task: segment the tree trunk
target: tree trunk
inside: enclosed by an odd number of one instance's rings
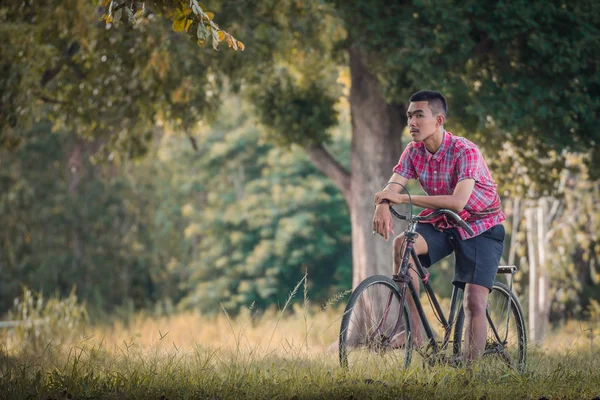
[[[74,144],[69,153],[69,157],[67,161],[67,179],[68,193],[73,203],[80,201],[78,187],[83,176],[84,156],[84,147],[80,138],[73,136],[74,140]],[[80,230],[80,221],[74,218],[69,233],[71,252],[72,250],[71,269],[70,274],[66,275],[77,276],[77,272],[81,268],[83,257],[83,243]],[[65,286],[61,289],[65,292],[71,288]],[[55,282],[60,287],[61,282]],[[69,283],[63,282],[66,286]]]
[[[390,177],[403,149],[401,138],[406,122],[406,104],[388,104],[380,92],[378,80],[371,73],[361,52],[355,49],[349,50],[351,81],[350,102],[352,121],[351,173],[347,171],[320,145],[308,146],[306,150],[314,163],[325,175],[332,179],[345,196],[351,215],[353,266],[353,288],[367,277],[376,274],[392,274],[392,238],[386,243],[380,236],[372,234],[372,220],[374,209],[374,194],[382,189]],[[397,234],[401,233],[405,224],[395,219],[393,231]]]
[[[379,83],[366,64],[364,55],[354,48],[349,51],[351,80],[350,102],[352,123],[351,166],[351,192],[348,200],[351,217],[353,256],[353,287],[357,286],[361,281],[373,274],[392,274],[392,238],[387,243],[377,235],[372,235],[372,220],[374,208],[374,194],[381,190],[390,177],[403,149],[401,138],[406,122],[406,104],[387,104],[379,89]],[[394,223],[396,235],[401,232],[401,225],[397,219]]]

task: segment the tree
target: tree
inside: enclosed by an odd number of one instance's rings
[[[369,274],[389,271],[390,253],[388,246],[371,235],[372,194],[383,186],[402,149],[400,137],[405,125],[404,115],[408,96],[418,89],[435,88],[447,94],[452,109],[447,126],[452,131],[464,132],[489,149],[496,149],[505,141],[515,142],[518,153],[535,150],[540,155],[565,149],[586,151],[593,145],[592,166],[597,164],[599,134],[595,128],[599,106],[598,42],[599,4],[590,0],[567,4],[558,1],[512,2],[442,1],[386,2],[379,0],[359,2],[282,1],[265,0],[249,2],[208,3],[208,9],[217,11],[222,25],[230,27],[249,45],[242,59],[234,52],[220,52],[218,62],[203,55],[196,59],[188,49],[161,53],[165,58],[186,61],[173,66],[173,73],[156,80],[160,85],[142,86],[144,99],[139,124],[153,122],[164,104],[173,114],[166,113],[169,121],[188,121],[187,130],[201,115],[206,116],[212,103],[204,96],[209,90],[187,91],[182,77],[195,77],[189,82],[194,84],[210,76],[226,76],[253,99],[262,122],[271,128],[280,143],[302,145],[318,168],[335,182],[348,204],[352,223],[354,285]],[[327,149],[328,132],[335,120],[335,104],[340,94],[335,83],[340,67],[349,68],[351,87],[348,98],[352,115],[351,169],[344,168]],[[108,48],[117,52],[126,72],[144,71],[151,57],[127,57],[127,47],[110,40],[110,34],[102,33]],[[110,132],[115,141],[137,139],[144,125],[119,130],[108,125],[101,128],[103,134]],[[160,88],[169,91],[178,88],[191,95],[179,104],[160,95]],[[153,28],[143,25],[147,31],[135,38],[147,43],[148,55],[154,54]],[[177,12],[182,2],[161,2],[164,11]],[[133,103],[132,97],[120,95],[120,106],[127,111]],[[131,38],[131,30],[123,29],[113,34]],[[19,18],[27,14],[18,9],[8,17]],[[66,35],[77,35],[77,23]],[[191,101],[198,101],[201,107],[190,107]],[[76,108],[63,115],[78,115]],[[63,45],[65,51],[70,61],[69,46]]]
[[[600,138],[595,127],[599,105],[600,77],[597,56],[600,12],[598,3],[590,1],[567,4],[560,2],[434,2],[312,2],[260,1],[233,6],[225,3],[219,11],[225,25],[244,27],[238,35],[250,44],[243,63],[232,65],[230,76],[241,77],[249,89],[264,124],[273,128],[280,140],[303,146],[321,171],[331,178],[344,195],[351,214],[353,247],[354,285],[371,273],[389,272],[390,254],[382,242],[371,235],[372,194],[383,186],[402,149],[400,135],[405,125],[404,115],[409,95],[418,89],[435,88],[447,94],[451,109],[447,127],[473,138],[492,151],[506,141],[515,142],[517,153],[536,152],[541,155],[567,148],[585,151]],[[330,71],[337,66],[349,66],[351,85],[349,99],[352,116],[352,145],[350,170],[341,167],[325,147],[331,119],[322,109],[328,104],[331,115],[335,113],[331,92],[334,76]],[[557,182],[550,182],[539,192],[556,190]],[[320,104],[318,113],[310,104]],[[265,72],[257,77],[256,70]]]
[[[0,310],[5,311],[25,285],[48,294],[58,293],[67,295],[75,285],[82,298],[91,303],[93,311],[109,311],[129,300],[137,306],[144,306],[168,294],[177,300],[177,293],[168,290],[168,285],[160,285],[164,292],[152,288],[165,263],[160,263],[160,258],[171,252],[166,236],[161,237],[151,217],[168,207],[168,202],[150,203],[160,199],[161,191],[143,187],[136,188],[123,176],[111,180],[111,166],[92,166],[86,150],[74,151],[80,140],[77,136],[60,131],[49,135],[49,124],[35,124],[32,130],[23,132],[24,142],[18,149],[9,150],[0,149],[0,211],[4,228],[0,234],[0,264],[3,274]],[[71,157],[81,151],[80,159]],[[154,240],[164,245],[154,247]],[[157,182],[159,174],[151,177]]]
[[[83,139],[81,144],[90,147],[94,141],[93,151],[99,160],[104,159],[113,151],[135,157],[143,154],[152,136],[152,129],[158,121],[174,124],[185,131],[202,119],[208,122],[217,105],[213,94],[218,91],[217,82],[210,80],[212,59],[203,52],[196,52],[193,58],[186,57],[196,45],[180,39],[166,23],[151,23],[148,18],[137,20],[135,25],[128,24],[117,29],[99,20],[103,12],[87,0],[66,0],[57,5],[54,1],[27,2],[14,2],[2,7],[0,32],[1,68],[0,86],[3,90],[0,102],[0,144],[6,148],[17,148],[24,138],[19,135],[36,121],[50,119],[53,129],[73,132]]]
[[[247,109],[234,98],[225,99],[221,117],[198,137],[199,154],[186,150],[173,151],[166,163],[183,166],[190,172],[181,175],[182,184],[195,187],[181,209],[189,224],[185,230],[185,239],[193,248],[192,260],[188,266],[189,276],[183,307],[196,307],[207,313],[219,312],[222,307],[234,315],[242,307],[253,305],[256,310],[275,304],[283,305],[291,291],[307,272],[310,299],[323,303],[337,291],[342,291],[350,284],[351,272],[350,224],[341,193],[313,167],[301,149],[290,150],[275,146],[264,139],[264,132],[257,128]],[[347,145],[345,135],[335,145]],[[303,298],[299,293],[293,301]]]

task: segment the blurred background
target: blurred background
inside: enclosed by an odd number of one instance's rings
[[[519,266],[514,288],[529,316],[530,338],[541,341],[549,326],[560,327],[569,320],[594,320],[600,311],[600,132],[597,125],[600,102],[600,4],[595,1],[386,1],[288,0],[178,1],[8,0],[0,3],[0,313],[5,321],[38,318],[54,306],[34,302],[46,296],[83,303],[91,320],[126,319],[141,311],[158,317],[192,311],[207,315],[279,309],[307,273],[307,297],[319,308],[341,297],[367,275],[391,272],[391,245],[371,235],[372,195],[384,185],[410,137],[405,131],[408,96],[421,88],[442,91],[450,102],[446,130],[478,143],[497,183],[507,218],[504,264]],[[431,269],[434,286],[442,296],[450,296],[453,259]],[[66,300],[65,307],[78,316],[82,311]],[[193,7],[200,7],[208,18],[203,20]],[[419,194],[417,183],[409,189]]]

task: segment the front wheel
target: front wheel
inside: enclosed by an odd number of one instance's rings
[[[489,295],[486,309],[487,327],[487,336],[483,359],[488,364],[488,359],[491,363],[499,361],[521,372],[525,370],[527,338],[524,318],[520,304],[517,298],[508,288],[505,284],[496,281]],[[459,355],[464,343],[463,331],[465,316],[462,307],[457,317],[454,335],[454,348],[455,354]]]
[[[368,278],[359,284],[350,297],[343,315],[339,337],[339,353],[340,363],[343,368],[363,369],[370,371],[390,371],[390,368],[407,368],[410,364],[413,344],[408,309],[395,282],[390,278],[379,274]]]

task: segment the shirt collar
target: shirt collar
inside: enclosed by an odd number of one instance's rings
[[[433,154],[429,152],[425,146],[425,152],[426,150],[428,160],[432,159],[437,160],[441,159],[447,151],[450,146],[451,138],[452,134],[450,132],[444,131],[443,134],[443,139],[441,144],[438,150]]]

